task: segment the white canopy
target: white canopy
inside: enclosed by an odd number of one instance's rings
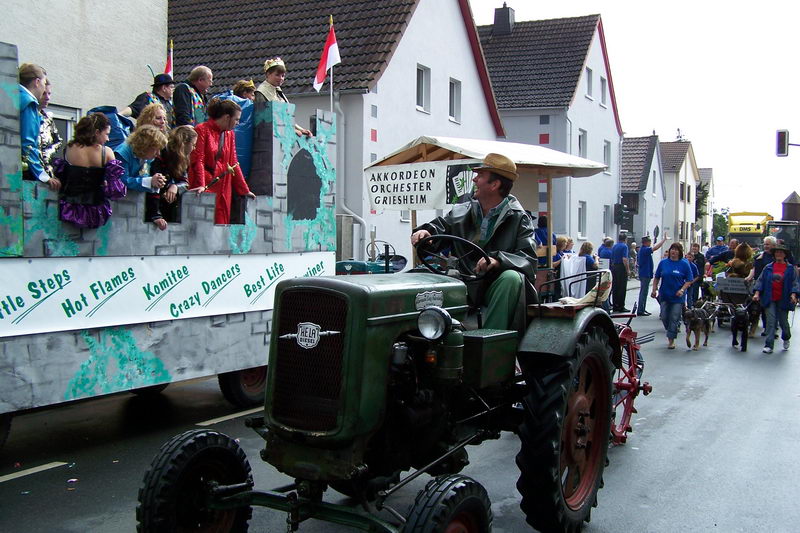
[[[489,153],[499,153],[513,160],[520,176],[535,178],[586,177],[594,175],[605,170],[606,165],[540,146],[508,142],[446,137],[422,136],[384,158],[373,163],[367,167],[393,165],[426,161],[439,161],[459,159],[482,159]]]

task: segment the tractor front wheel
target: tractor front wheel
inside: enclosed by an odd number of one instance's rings
[[[595,327],[582,336],[572,359],[554,364],[534,361],[524,366],[525,377],[531,391],[524,399],[523,422],[520,427],[521,449],[516,459],[521,474],[516,486],[522,497],[521,507],[529,524],[543,532],[574,532],[580,530],[584,521],[589,522],[592,507],[597,505],[597,492],[601,486],[610,434],[612,382],[611,363],[611,351],[607,335],[601,330]]]
[[[492,528],[492,515],[490,502],[485,488],[476,481],[466,476],[455,474],[437,477],[428,482],[426,486],[417,496],[409,514],[404,529],[404,533],[489,533]]]
[[[198,531],[211,533],[246,532],[252,511],[250,506],[216,511],[206,506],[212,481],[222,485],[229,485],[252,482],[251,468],[244,453],[236,441],[224,434],[211,430],[192,430],[176,436],[162,446],[145,475],[138,497],[138,505],[136,511],[138,533]]]

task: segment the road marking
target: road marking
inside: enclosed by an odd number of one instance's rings
[[[52,462],[47,464],[46,464],[3,476],[0,476],[0,483],[6,482],[18,478],[55,468],[67,465],[67,463],[63,462]]]
[[[210,426],[218,423],[237,418],[243,416],[254,414],[258,412],[263,411],[263,407],[258,407],[249,410],[220,417],[201,422],[196,424],[198,426]]]

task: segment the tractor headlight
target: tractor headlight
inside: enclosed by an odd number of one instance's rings
[[[439,340],[448,334],[452,327],[453,322],[451,317],[446,310],[438,307],[428,307],[421,312],[418,317],[418,328],[421,334],[426,338],[430,340]]]

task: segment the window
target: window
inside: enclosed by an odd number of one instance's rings
[[[691,202],[691,186],[689,185],[687,185],[686,201],[689,202]]]
[[[542,145],[549,144],[550,140],[550,135],[546,133],[543,133],[539,134],[539,144]]]
[[[74,131],[74,127],[80,117],[79,109],[51,104],[46,108],[52,114],[57,131],[62,140],[62,146],[56,153],[56,157],[64,157],[64,152],[68,141],[72,138]]]
[[[377,159],[377,154],[375,153],[370,153],[370,162],[375,162]]]
[[[679,188],[679,197],[681,201],[684,201],[685,199],[685,183],[681,182]]]
[[[652,172],[652,193],[655,197],[656,193],[656,172],[654,169]]]
[[[586,214],[587,208],[585,201],[578,201],[578,233],[580,237],[585,237],[587,233],[587,212]]]
[[[603,216],[603,235],[610,235],[613,233],[611,225],[613,221],[611,207],[610,205],[604,205]]]
[[[587,83],[586,96],[592,98],[593,88],[593,84],[592,69],[587,66],[585,70],[586,74],[586,79]]]
[[[430,96],[431,84],[430,69],[421,65],[417,65],[416,88],[416,106],[419,111],[430,112]]]
[[[607,167],[605,173],[611,173],[611,141],[604,141],[604,163]]]
[[[607,80],[601,76],[600,80],[601,86],[601,99],[600,101],[602,105],[606,105],[607,103],[607,91],[608,89],[607,84]]]
[[[585,130],[579,129],[578,142],[578,154],[580,157],[587,158],[587,153],[588,135]]]
[[[373,118],[377,118],[378,116],[378,106],[376,105],[371,105],[371,117]]]
[[[377,139],[378,133],[376,129],[371,129],[370,132],[370,140],[373,142],[377,142]]]
[[[449,118],[456,122],[460,122],[461,118],[461,82],[450,77],[449,86]]]
[[[549,125],[550,123],[550,116],[548,115],[540,115],[539,118],[539,124],[542,125]]]

